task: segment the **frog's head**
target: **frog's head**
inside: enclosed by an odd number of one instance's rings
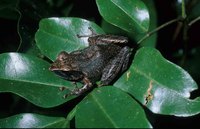
[[[63,51],[61,52],[60,52],[56,59],[51,65],[49,68],[50,71],[55,71],[53,72],[58,71],[65,71],[65,72],[73,70],[71,63],[72,65],[72,59],[69,53],[68,53],[64,51]]]

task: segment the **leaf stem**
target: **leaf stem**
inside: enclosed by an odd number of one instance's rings
[[[185,0],[182,0],[182,7],[181,5],[182,11],[182,18],[185,19],[186,18],[185,5]]]
[[[17,32],[19,36],[20,40],[19,46],[18,47],[16,51],[17,52],[19,52],[20,49],[22,44],[22,38],[20,32],[20,23],[22,16],[22,15],[19,9],[18,10],[19,1],[20,0],[18,0],[16,6],[15,5],[15,10],[19,15],[19,17],[17,21]]]
[[[136,43],[139,44],[145,40],[149,37],[154,33],[167,26],[171,24],[179,21],[182,20],[182,17],[180,18],[173,19],[161,25],[155,29],[149,32]]]
[[[183,54],[180,64],[180,66],[184,66],[184,64],[186,60],[188,52],[188,26],[186,22],[186,21],[182,24],[184,24],[183,27]]]

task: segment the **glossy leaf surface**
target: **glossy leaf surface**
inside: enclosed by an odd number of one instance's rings
[[[127,1],[121,0],[96,0],[97,5],[100,13],[105,20],[110,23],[126,31],[131,32],[139,33],[143,33],[148,31],[150,21],[149,20],[149,13],[146,6],[145,5],[141,0],[125,0]]]
[[[147,7],[149,11],[150,19],[150,23],[148,24],[150,24],[148,32],[153,31],[157,26],[157,14],[154,0],[142,0],[145,4]],[[150,47],[154,47],[156,46],[157,38],[157,32],[156,32],[153,34],[141,43],[140,46]],[[146,35],[146,32],[145,34],[141,35],[143,34],[138,35],[136,34],[131,34],[136,36],[134,38],[137,40],[135,41],[139,41],[142,37]]]
[[[194,115],[200,113],[200,97],[193,100],[189,99],[190,93],[198,88],[196,83],[192,78],[185,70],[163,58],[161,54],[155,49],[151,48],[142,48],[138,50],[135,56],[132,64],[129,70],[113,85],[131,94],[145,106],[147,106],[152,112],[160,114],[174,115],[179,116],[189,116]]]
[[[92,127],[99,128],[135,128],[133,127],[140,128],[150,128],[151,126],[147,119],[143,110],[141,106],[132,98],[127,94],[120,90],[116,88],[111,86],[109,86],[105,87],[97,88],[86,97],[81,103],[77,105],[77,110],[75,119],[76,121],[77,128],[94,128]]]
[[[52,60],[55,60],[58,53],[64,50],[68,52],[74,51],[82,48],[87,46],[88,45],[87,38],[79,38],[78,39],[77,34],[82,35],[90,35],[93,33],[87,28],[90,27],[97,33],[105,33],[94,23],[83,19],[77,18],[47,18],[49,19],[44,19],[40,21],[39,29],[36,34],[36,41],[37,45],[44,55],[45,55]]]
[[[72,98],[67,99],[63,99],[63,95],[66,93],[60,91],[59,88],[65,86],[69,87],[73,85],[69,82],[64,80],[58,77],[53,73],[48,70],[49,66],[50,65],[46,62],[33,56],[17,53],[6,53],[0,55],[0,67],[1,71],[0,76],[0,92],[11,92],[20,96],[24,98],[38,106],[45,107],[53,107],[61,104],[67,101]],[[72,86],[71,89],[73,88]]]
[[[22,113],[24,114],[20,114],[9,117],[8,118],[0,119],[0,128],[69,128],[69,121],[62,117],[53,117],[40,115],[36,114],[28,113]]]

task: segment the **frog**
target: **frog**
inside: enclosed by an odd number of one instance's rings
[[[113,35],[109,34],[97,34],[93,29],[89,27],[92,34],[88,35],[77,35],[77,38],[88,37],[88,46],[80,50],[76,50],[69,53],[65,51],[61,51],[58,55],[56,59],[48,69],[53,72],[57,75],[66,80],[74,82],[74,83],[79,82],[83,84],[83,86],[78,88],[77,85],[67,96],[73,95],[77,95],[78,96],[83,94],[96,85],[96,82],[99,81],[98,87],[109,85],[113,83],[117,76],[127,70],[131,54],[131,48],[127,45],[128,41],[128,38],[124,36]]]

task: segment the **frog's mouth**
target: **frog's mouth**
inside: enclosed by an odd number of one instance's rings
[[[63,78],[67,76],[69,76],[69,72],[60,70],[54,70],[53,72],[57,75]]]
[[[57,70],[52,71],[57,75],[64,79],[71,81],[77,80],[77,81],[82,79],[84,76],[84,74],[82,72],[78,71],[67,71]]]
[[[51,71],[67,71],[65,72],[71,71],[71,68],[69,67],[65,67],[57,66],[53,64],[49,67],[50,72]]]

